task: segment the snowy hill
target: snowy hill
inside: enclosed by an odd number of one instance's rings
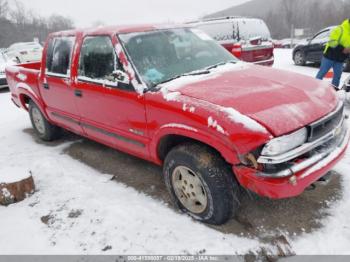
[[[261,18],[266,21],[274,38],[284,38],[290,36],[290,30],[292,23],[297,28],[309,28],[312,34],[322,28],[341,23],[346,18],[350,18],[350,0],[310,0],[306,1],[302,0],[252,0],[243,4],[222,10],[206,16],[204,18],[222,17],[229,16],[249,16]]]

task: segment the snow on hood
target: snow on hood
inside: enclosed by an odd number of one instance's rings
[[[249,65],[245,63],[238,63],[235,65],[229,65],[217,68],[208,75],[186,76],[167,83],[162,91],[169,98],[169,93],[176,92],[174,96],[170,95],[172,99],[180,95],[191,97],[211,103],[225,109],[227,113],[229,111],[236,113],[230,115],[231,120],[236,119],[236,122],[242,122],[242,117],[245,117],[244,122],[252,129],[257,130],[258,125],[255,121],[260,124],[274,135],[279,136],[296,130],[321,118],[332,111],[336,106],[338,101],[334,91],[330,88],[328,83],[298,74],[280,70],[259,66]]]

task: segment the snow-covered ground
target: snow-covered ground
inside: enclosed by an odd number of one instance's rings
[[[327,211],[332,215],[322,220],[323,227],[314,233],[302,235],[291,241],[293,250],[298,254],[350,254],[350,178],[349,174],[350,168],[350,149],[348,149],[346,156],[335,168],[342,176],[342,180],[343,194],[342,199],[333,204],[330,210]],[[291,51],[283,49],[275,49],[275,55],[276,59],[274,67],[312,76],[316,76],[319,68],[311,67],[298,67],[293,64],[292,59]],[[342,81],[349,76],[349,73],[344,73],[342,77]],[[330,79],[324,81],[331,81]]]
[[[266,244],[260,243],[258,239],[222,233],[174,211],[165,204],[122,184],[111,180],[111,175],[103,174],[64,154],[63,150],[70,145],[69,141],[62,144],[47,145],[35,142],[27,130],[31,127],[27,113],[15,107],[11,102],[9,92],[0,92],[0,177],[2,172],[32,172],[38,192],[22,202],[6,207],[0,206],[0,254],[169,254],[196,254],[204,252],[208,254],[244,254],[250,251],[255,251]],[[343,198],[332,205],[330,216],[321,221],[325,225],[315,232],[289,239],[293,249],[298,254],[350,254],[350,178],[347,171],[350,170],[350,150],[344,160],[335,168],[342,174]],[[292,64],[290,50],[276,50],[276,67],[313,76],[317,73],[317,68],[297,67]]]

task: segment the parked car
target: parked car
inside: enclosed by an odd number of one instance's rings
[[[178,26],[157,26],[141,25],[67,31],[51,34],[45,45],[41,62],[7,67],[6,72],[14,104],[28,111],[34,130],[42,140],[51,141],[58,137],[62,128],[163,166],[165,183],[176,206],[193,217],[206,223],[223,224],[238,210],[240,186],[263,196],[276,199],[298,196],[308,187],[323,177],[344,155],[349,139],[349,132],[344,119],[344,106],[329,83],[301,75],[239,61],[200,29]]]
[[[40,61],[41,59],[43,47],[38,43],[34,42],[25,42],[23,43],[16,43],[11,45],[5,52],[7,56],[13,59],[14,57],[18,62],[19,63],[27,63],[31,62]]]
[[[5,70],[6,66],[15,64],[13,63],[15,62],[11,61],[0,49],[0,89],[7,88],[8,86],[6,78]]]
[[[238,17],[226,17],[224,18],[220,18],[189,23],[192,25],[204,31],[216,40],[230,52],[240,59],[244,61],[262,65],[267,65],[272,66],[274,62],[274,58],[273,51],[274,47],[272,41],[269,29],[263,20],[254,18]]]
[[[295,64],[300,66],[304,66],[308,62],[317,63],[321,63],[322,58],[325,47],[329,39],[330,33],[334,26],[323,29],[316,34],[311,38],[305,41],[300,43],[294,48],[293,53],[293,59]],[[344,71],[350,72],[350,58],[344,64]]]

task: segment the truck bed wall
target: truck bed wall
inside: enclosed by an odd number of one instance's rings
[[[19,67],[22,67],[28,69],[32,69],[40,71],[41,67],[41,63],[39,60],[38,62],[26,63],[16,65]]]
[[[9,87],[12,95],[12,99],[17,105],[27,109],[24,104],[23,95],[29,97],[33,100],[38,104],[42,104],[38,101],[40,97],[40,92],[38,82],[39,84],[39,77],[41,65],[40,61],[35,63],[19,64],[20,65],[8,66],[6,69],[6,76]]]

